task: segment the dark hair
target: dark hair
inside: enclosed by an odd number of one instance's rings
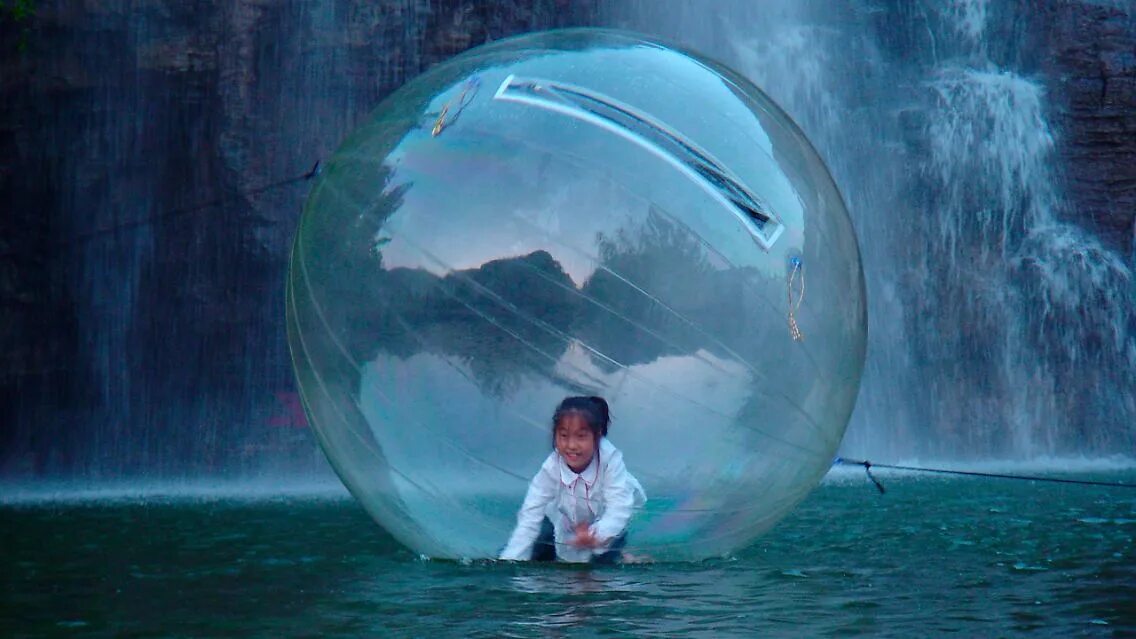
[[[565,398],[559,405],[553,415],[552,423],[554,439],[556,427],[565,416],[571,413],[578,414],[582,417],[597,439],[607,435],[610,422],[610,416],[608,404],[602,397],[594,396],[574,396]]]

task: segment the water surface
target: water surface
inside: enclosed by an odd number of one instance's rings
[[[444,636],[504,637],[668,636],[984,636],[1136,636],[1136,490],[1020,482],[880,475],[889,491],[881,497],[859,473],[831,478],[773,532],[735,557],[694,564],[660,564],[602,568],[425,561],[396,543],[375,526],[351,499],[339,491],[280,495],[205,491],[170,497],[106,494],[98,498],[13,498],[8,490],[0,508],[0,637],[261,637]],[[1135,483],[1136,473],[1127,471],[1094,477]]]

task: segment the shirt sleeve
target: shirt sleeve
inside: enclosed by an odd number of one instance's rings
[[[517,561],[527,560],[531,558],[533,545],[538,537],[546,506],[556,497],[557,480],[548,470],[547,461],[531,480],[525,499],[518,513],[516,526],[508,542],[499,555],[499,559]]]
[[[591,527],[592,534],[605,546],[626,529],[631,518],[634,505],[634,494],[629,473],[626,469],[621,452],[614,450],[604,461],[606,466],[603,491],[604,513]],[[596,551],[603,552],[603,548]]]

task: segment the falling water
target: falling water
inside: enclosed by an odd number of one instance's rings
[[[11,44],[19,28],[0,7],[0,55],[5,99],[0,102],[0,188],[6,206],[0,248],[0,302],[6,314],[0,332],[0,478],[151,478],[326,472],[326,465],[310,433],[295,389],[284,335],[283,282],[290,242],[309,183],[300,178],[388,94],[429,65],[485,40],[523,31],[582,24],[593,14],[592,0],[473,3],[445,0],[365,2],[289,0],[280,2],[170,3],[94,3],[34,2],[25,52]]]
[[[883,457],[1036,457],[1128,453],[1136,442],[1136,406],[1129,380],[1136,369],[1136,289],[1126,261],[1081,228],[1062,197],[1054,134],[1046,118],[1047,98],[1044,78],[1031,77],[993,59],[989,25],[1000,9],[984,0],[894,6],[887,2],[782,2],[726,2],[711,14],[698,2],[685,2],[664,15],[647,2],[612,9],[613,19],[624,26],[658,33],[733,64],[773,96],[802,125],[829,164],[848,201],[862,245],[870,300],[870,355],[859,403],[843,447],[848,455]]]
[[[386,94],[421,69],[492,34],[591,22],[654,33],[721,59],[749,75],[793,115],[825,157],[845,195],[861,242],[870,298],[869,357],[856,413],[845,441],[845,453],[876,458],[1129,454],[1136,446],[1136,287],[1131,262],[1085,229],[1090,215],[1064,199],[1058,154],[1063,134],[1047,118],[1061,97],[1059,84],[1016,61],[1037,44],[1011,1],[975,0],[912,3],[893,0],[717,0],[711,12],[702,0],[625,0],[605,2],[597,21],[590,1],[518,3],[510,10],[454,1],[344,5],[320,2],[234,3],[205,14],[190,6],[116,11],[95,2],[72,11],[40,3],[42,34],[28,43],[27,92],[14,92],[3,113],[39,123],[1,140],[23,170],[0,174],[13,189],[11,225],[33,230],[3,241],[3,254],[34,265],[17,277],[16,293],[39,305],[11,321],[43,339],[10,341],[2,395],[15,403],[0,448],[0,475],[118,476],[320,466],[294,393],[283,336],[281,280],[289,237],[305,190],[300,182],[267,191],[259,187],[302,174]]]

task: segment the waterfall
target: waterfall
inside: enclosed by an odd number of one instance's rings
[[[8,428],[0,433],[0,476],[135,476],[323,468],[299,407],[284,341],[281,276],[306,182],[262,188],[303,174],[388,93],[426,67],[478,42],[528,30],[589,24],[619,26],[654,34],[715,57],[751,77],[796,119],[825,158],[845,196],[861,243],[869,296],[869,354],[858,405],[844,443],[844,454],[881,460],[911,457],[1027,457],[1128,454],[1136,448],[1136,283],[1125,199],[1127,147],[1101,163],[1063,165],[1061,158],[1099,151],[1099,140],[1126,126],[1126,76],[1135,16],[1129,0],[1030,3],[987,0],[660,0],[358,3],[241,1],[213,7],[142,4],[125,11],[105,3],[41,4],[27,52],[4,62],[10,94],[0,138],[15,170],[0,170],[0,185],[9,196],[7,234],[0,242],[0,286],[10,315],[0,395],[10,406]],[[1078,58],[1074,86],[1028,65],[1071,55]],[[1120,81],[1101,88],[1099,111],[1091,76],[1097,64]],[[1073,145],[1061,122],[1084,127],[1088,144]],[[1089,172],[1096,181],[1078,198]]]
[[[712,14],[694,0],[670,4],[664,15],[649,1],[610,8],[613,23],[657,34],[725,61],[755,81],[798,121],[822,154],[846,197],[861,243],[869,296],[869,355],[858,405],[844,443],[845,454],[875,458],[930,457],[1035,457],[1129,453],[1136,443],[1136,407],[1130,380],[1136,368],[1136,287],[1127,261],[1076,224],[1077,213],[1063,200],[1044,78],[1032,77],[989,53],[1005,48],[991,36],[990,21],[1012,19],[987,0],[954,0],[945,3],[835,2],[721,2]]]
[[[945,401],[931,407],[931,424],[975,424],[954,445],[969,455],[986,448],[996,454],[1031,457],[1078,453],[1131,451],[1135,414],[1128,378],[1136,367],[1131,326],[1136,318],[1131,273],[1125,261],[1067,219],[1076,219],[1060,192],[1054,136],[1046,120],[1045,88],[1040,81],[999,66],[988,57],[985,35],[986,2],[955,1],[945,15],[962,36],[961,55],[930,68],[927,83],[933,98],[927,109],[928,156],[922,161],[925,193],[936,223],[924,225],[925,246],[917,291],[939,291],[938,299],[923,298],[921,317],[937,335],[955,335],[955,339],[925,342],[924,352],[941,368],[928,371],[927,378]]]
[[[0,302],[5,310],[0,363],[0,396],[6,420],[0,431],[0,477],[166,478],[175,476],[326,472],[326,465],[309,432],[294,384],[285,338],[283,283],[293,229],[310,183],[300,177],[330,152],[382,98],[432,64],[482,42],[529,30],[581,25],[592,20],[591,0],[563,4],[560,0],[472,3],[457,0],[345,3],[332,0],[270,2],[243,0],[201,6],[190,3],[36,3],[23,52],[12,46],[0,61],[6,100],[0,103],[0,147],[6,154],[0,170],[6,217],[0,245]],[[0,33],[21,37],[13,21],[0,19]]]

